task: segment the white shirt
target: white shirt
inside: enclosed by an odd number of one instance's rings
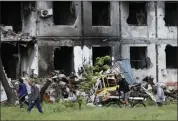
[[[31,87],[28,83],[27,79],[23,77],[22,78],[24,81],[24,83],[26,86],[28,94],[31,94]]]
[[[5,91],[1,83],[1,102],[6,101],[7,100],[7,96]]]

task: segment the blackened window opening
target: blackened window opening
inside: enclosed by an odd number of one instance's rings
[[[22,26],[21,11],[21,2],[17,1],[12,2],[6,1],[8,2],[4,1],[1,1],[1,14],[0,12],[1,17],[1,21],[0,25],[1,24],[5,26],[11,26],[13,27],[13,31],[17,33],[21,31],[22,30]]]
[[[147,26],[147,13],[146,6],[146,2],[129,2],[129,16],[127,20],[127,23],[130,25],[143,26]]]
[[[93,52],[92,53],[92,57],[93,65],[94,65],[97,57],[111,56],[109,57],[111,57],[112,52],[111,51],[111,47],[107,47],[109,46],[105,47],[92,47]],[[107,63],[110,65],[111,63],[112,62]]]
[[[53,21],[55,25],[74,25],[74,24],[76,20],[76,13],[75,6],[75,2],[69,1],[54,1],[53,4]]]
[[[178,14],[177,8],[178,2],[165,2],[165,17],[164,18],[166,27],[167,26],[177,26],[178,24],[178,16],[177,18]]]
[[[73,70],[73,47],[59,47],[61,48],[56,48],[54,51],[54,69],[57,70],[64,71],[65,73],[65,74],[69,75]]]
[[[110,20],[110,2],[107,1],[103,2],[105,1],[100,2],[96,1],[93,1],[92,4],[92,26],[109,26],[111,25]]]
[[[174,47],[170,45],[169,45],[165,47],[167,48],[165,50],[166,56],[166,68],[169,69],[177,69],[178,67],[178,47]]]
[[[131,67],[137,69],[142,69],[147,68],[147,64],[146,60],[147,56],[147,47],[130,47],[130,53]]]
[[[1,46],[1,56],[2,62],[5,72],[6,73],[8,78],[15,79],[16,79],[16,75],[17,71],[18,67],[17,69],[18,64],[17,66],[18,62],[18,55],[17,57],[18,52],[18,48],[15,46],[11,44],[6,43],[2,43]]]

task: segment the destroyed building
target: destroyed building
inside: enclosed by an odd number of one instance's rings
[[[9,2],[1,1],[1,23],[3,30],[11,30],[16,33],[20,32],[25,33],[32,38],[21,39],[14,37],[10,37],[1,31],[2,48],[1,49],[3,65],[8,78],[15,79],[25,70],[30,76],[33,73],[41,77],[47,76],[51,71],[63,69],[66,73],[74,72],[78,73],[83,65],[84,59],[86,63],[93,64],[96,57],[108,55],[112,57],[112,61],[113,63],[121,59],[130,58],[132,69],[133,69],[134,77],[138,77],[142,78],[148,75],[153,75],[156,81],[173,82],[177,81],[177,72],[178,62],[177,39],[177,26],[178,2],[165,2],[161,1],[157,2],[151,1],[147,2],[111,1],[65,1],[29,1]]]

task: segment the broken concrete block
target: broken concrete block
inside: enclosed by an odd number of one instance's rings
[[[10,30],[13,31],[13,26],[5,26],[2,28],[6,31]]]

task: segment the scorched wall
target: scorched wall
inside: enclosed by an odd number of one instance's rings
[[[46,76],[52,71],[61,68],[66,64],[66,70],[75,71],[77,74],[85,59],[85,63],[93,64],[94,55],[106,53],[112,57],[112,61],[115,62],[121,59],[130,58],[134,74],[134,76],[142,78],[148,75],[152,75],[155,77],[155,81],[163,82],[170,81],[168,82],[177,81],[177,70],[175,66],[170,68],[166,66],[167,60],[166,48],[169,44],[173,47],[177,47],[177,29],[175,25],[173,26],[166,25],[165,19],[167,8],[165,6],[165,2],[152,2],[152,1],[144,3],[143,2],[139,3],[123,1],[98,2],[84,1],[74,1],[72,2],[68,1],[64,2],[40,1],[35,2],[36,11],[32,11],[23,17],[23,26],[22,28],[23,32],[27,32],[31,35],[37,37],[38,43],[34,47],[30,56],[22,58],[22,70],[25,70],[30,73],[30,69],[35,69],[35,73],[41,77]],[[110,48],[110,52],[107,52],[107,48]],[[45,11],[46,9],[48,13],[46,15]],[[144,60],[145,63],[139,63]],[[138,18],[132,18],[136,16]]]

